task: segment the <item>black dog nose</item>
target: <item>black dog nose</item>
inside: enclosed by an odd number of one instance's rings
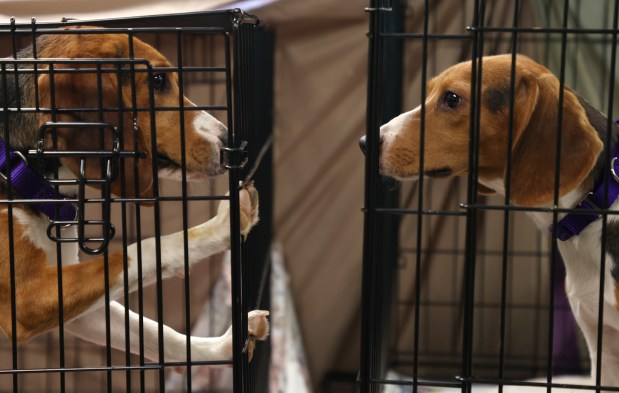
[[[362,136],[359,140],[359,144],[360,148],[364,154],[366,154],[366,150],[367,140],[366,136]],[[383,139],[382,141],[382,137],[379,137],[379,146],[382,145]]]

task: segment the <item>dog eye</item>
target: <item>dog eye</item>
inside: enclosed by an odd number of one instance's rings
[[[461,97],[454,93],[450,91],[445,94],[443,102],[449,108],[453,109],[457,107],[460,103],[461,101]]]
[[[152,77],[151,82],[154,89],[161,91],[166,87],[167,81],[167,77],[165,73],[162,73],[158,74],[154,74]]]

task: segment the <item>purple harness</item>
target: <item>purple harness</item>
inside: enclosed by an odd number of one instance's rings
[[[40,200],[60,200],[67,198],[60,193],[47,181],[27,166],[25,157],[21,153],[9,150],[9,154],[7,159],[5,144],[0,138],[0,174],[6,182],[8,181],[6,173],[9,161],[10,163],[10,179],[12,187],[25,199]],[[50,220],[59,221],[70,221],[76,219],[76,208],[72,203],[64,202],[60,203],[54,202],[42,202],[31,204],[34,208],[48,216]],[[56,215],[56,208],[58,212]]]
[[[607,192],[605,192],[605,185],[602,177],[598,179],[594,188],[574,209],[577,212],[568,214],[556,224],[556,228],[557,238],[562,241],[567,240],[573,236],[578,235],[589,225],[601,217],[598,212],[582,213],[579,211],[596,210],[606,210],[616,201],[619,196],[619,162],[618,158],[619,154],[619,142],[613,152],[610,171],[612,176],[609,175]]]

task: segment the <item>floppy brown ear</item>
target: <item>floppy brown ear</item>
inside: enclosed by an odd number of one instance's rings
[[[111,109],[128,106],[119,100],[117,77],[114,73],[101,73],[99,81],[95,73],[71,73],[55,72],[52,77],[46,73],[38,77],[39,102],[42,109],[63,109],[55,116],[55,121],[86,122],[101,122],[99,107]],[[66,151],[90,151],[111,150],[113,141],[109,130],[103,131],[104,138],[102,142],[98,130],[91,127],[82,128],[56,128],[58,150]],[[139,196],[144,197],[152,196],[152,169],[150,159],[139,159],[137,163],[138,169],[136,178],[134,168],[135,162],[133,158],[125,158],[123,166],[126,186],[124,195],[128,197],[137,196],[133,185],[139,180]],[[103,111],[103,121],[113,125],[123,132],[121,150],[134,150],[134,140],[133,119],[129,110],[124,112],[121,119],[116,111]],[[102,178],[101,161],[90,157],[86,162],[86,176],[90,178]],[[72,157],[66,157],[61,160],[74,174],[79,175],[80,159]],[[120,175],[112,185],[112,192],[117,195],[121,195]],[[51,113],[43,112],[39,117],[39,125],[52,120]],[[142,136],[138,132],[137,143],[139,151],[147,151]],[[47,135],[46,146],[51,146],[51,135]],[[94,64],[83,67],[94,68]],[[66,68],[75,68],[74,64]],[[102,96],[102,103],[98,101]]]
[[[512,202],[521,206],[539,206],[554,200],[559,112],[558,114],[559,80],[551,73],[537,74],[532,72],[521,74],[518,81],[514,118],[515,122],[512,152],[511,189],[510,197]],[[559,197],[564,195],[581,184],[594,166],[603,145],[595,130],[588,121],[585,111],[578,99],[569,89],[564,89],[564,97],[560,149]]]

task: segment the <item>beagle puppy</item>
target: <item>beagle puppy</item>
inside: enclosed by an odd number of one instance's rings
[[[562,119],[559,119],[560,82],[547,68],[522,55],[516,55],[514,88],[512,92],[512,55],[483,57],[482,66],[477,173],[480,193],[507,193],[511,204],[526,207],[552,207],[558,189],[558,207],[580,211],[560,213],[557,225],[553,227],[553,213],[534,211],[528,213],[542,229],[555,231],[559,240],[558,247],[567,269],[566,290],[571,306],[588,345],[594,377],[596,371],[600,274],[604,275],[603,302],[603,341],[601,362],[602,384],[606,386],[619,386],[619,350],[613,348],[619,345],[619,242],[619,220],[617,215],[608,214],[606,230],[606,251],[601,253],[602,221],[599,210],[619,210],[619,177],[619,167],[616,163],[618,126],[613,122],[609,134],[607,118],[567,86],[562,91]],[[428,83],[425,105],[425,139],[420,143],[421,107],[402,114],[380,127],[379,168],[381,174],[401,180],[416,180],[421,176],[435,178],[466,175],[469,169],[469,153],[471,104],[471,62],[464,62],[447,69]],[[510,107],[513,98],[513,123],[510,131]],[[557,166],[557,145],[560,141],[560,161]],[[604,186],[607,178],[609,186],[607,194]],[[365,148],[365,136],[360,143]],[[419,166],[423,155],[423,169]],[[558,185],[555,174],[559,171]],[[606,258],[602,266],[602,254]]]
[[[0,81],[0,107],[5,108],[0,123],[0,136],[9,151],[26,153],[31,149],[43,148],[61,151],[112,151],[115,143],[107,133],[102,137],[86,124],[102,122],[114,125],[120,132],[121,149],[139,152],[141,156],[125,156],[111,187],[112,193],[128,198],[147,198],[153,196],[153,157],[158,156],[159,174],[180,179],[181,163],[180,123],[184,125],[186,151],[184,161],[188,179],[203,179],[223,173],[219,152],[226,144],[227,128],[207,112],[200,110],[187,98],[180,96],[178,76],[167,59],[151,46],[135,38],[122,34],[63,34],[41,35],[36,42],[36,59],[60,59],[37,64],[37,72],[33,72],[33,48],[25,48],[18,55],[20,73],[15,77],[15,66],[7,60],[6,72]],[[60,248],[48,238],[49,217],[34,204],[23,203],[0,207],[0,329],[10,338],[14,336],[19,344],[59,325],[61,305],[65,331],[95,343],[106,345],[105,292],[109,287],[111,346],[121,350],[125,350],[125,307],[114,300],[122,297],[126,287],[130,291],[137,289],[139,280],[145,285],[154,282],[159,273],[165,278],[184,271],[184,239],[188,241],[189,267],[230,247],[229,201],[221,201],[215,218],[188,230],[159,237],[160,270],[157,266],[157,239],[149,238],[120,250],[80,263],[77,243],[63,243]],[[42,163],[32,160],[28,167],[39,179],[76,179],[81,172],[87,178],[102,178],[101,160],[70,155],[44,158]],[[131,352],[139,355],[142,338],[145,359],[159,361],[159,324],[128,310],[130,331]],[[191,337],[191,359],[195,361],[227,360],[232,358],[232,334],[230,329],[221,337]],[[240,191],[241,234],[245,237],[258,220],[258,192],[251,186]],[[163,330],[164,358],[165,362],[184,362],[187,358],[187,337],[164,325]],[[255,340],[265,340],[269,333],[268,312],[257,310],[249,313],[249,355],[251,359]],[[128,63],[103,62],[98,65],[86,61],[69,63],[61,59],[120,59],[136,58],[134,73]],[[48,122],[60,123],[52,139],[51,133],[44,136],[44,146],[37,146],[39,128]],[[60,186],[63,195],[75,198],[77,185]],[[9,191],[6,180],[0,182],[0,198],[7,200]],[[71,225],[63,237],[75,237],[77,229]],[[16,184],[12,188],[12,198],[22,199]],[[59,300],[59,274],[62,282],[61,304]],[[153,105],[167,110],[146,110]],[[143,72],[153,66],[153,73]],[[74,126],[61,126],[71,121]],[[138,329],[143,322],[143,333]]]

